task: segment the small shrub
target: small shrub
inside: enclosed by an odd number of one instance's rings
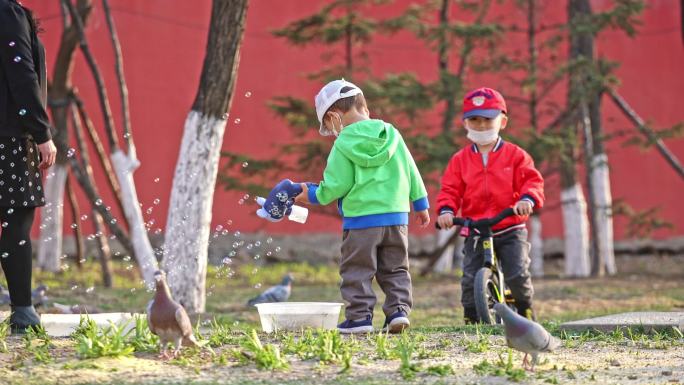
[[[376,354],[378,359],[382,359],[385,360],[390,358],[391,354],[388,342],[388,333],[378,333],[375,337],[375,348]]]
[[[260,340],[255,329],[252,329],[250,334],[246,334],[244,340],[241,344],[244,350],[243,355],[255,362],[258,368],[270,370],[287,369],[289,365],[283,356],[281,356],[279,348],[277,346],[270,344],[264,346]]]
[[[420,365],[411,362],[412,355],[415,350],[415,341],[410,338],[408,333],[403,332],[401,335],[396,344],[395,349],[401,361],[400,367],[399,369],[400,373],[405,380],[409,380],[415,377],[416,373],[420,371]]]
[[[128,342],[128,337],[132,330],[125,332],[126,325],[117,326],[113,324],[101,330],[92,320],[86,321],[82,321],[74,335],[76,338],[77,344],[76,351],[80,358],[119,357],[130,356],[135,351],[135,347]]]
[[[37,326],[29,327],[23,337],[25,349],[33,355],[36,361],[44,363],[48,363],[53,361],[52,355],[50,352],[50,348],[54,346],[51,339],[44,328],[40,325]]]
[[[159,347],[159,337],[153,334],[150,330],[146,318],[141,316],[135,316],[135,326],[134,333],[130,341],[136,352],[156,352]]]
[[[6,339],[9,334],[10,327],[9,324],[9,317],[2,322],[0,324],[0,352],[6,353],[8,352],[8,348],[6,343]]]

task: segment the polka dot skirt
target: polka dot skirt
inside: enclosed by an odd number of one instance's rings
[[[26,138],[6,137],[0,137],[0,207],[34,207],[43,206],[45,202],[40,170],[38,166],[40,162],[38,149],[36,143]]]

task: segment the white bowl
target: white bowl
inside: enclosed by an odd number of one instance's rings
[[[268,303],[256,304],[259,313],[263,331],[269,333],[279,330],[298,330],[309,327],[311,328],[332,329],[336,328],[342,303],[306,302],[285,302],[281,303]]]

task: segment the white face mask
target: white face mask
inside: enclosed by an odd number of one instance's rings
[[[468,132],[467,137],[469,139],[475,143],[482,146],[490,144],[497,140],[499,133],[499,128],[493,128],[489,130],[483,131],[479,131],[473,130],[469,128],[466,128]]]

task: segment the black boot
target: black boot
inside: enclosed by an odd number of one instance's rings
[[[10,327],[13,334],[21,334],[25,333],[27,328],[34,326],[39,326],[41,322],[40,318],[33,305],[29,306],[11,306]]]
[[[475,307],[465,307],[464,310],[464,321],[466,325],[471,324],[475,324],[479,322],[479,317],[478,319],[477,311]]]
[[[527,302],[518,301],[517,303],[516,301],[516,306],[518,314],[524,317],[533,321],[536,321],[536,315],[531,305],[531,303]]]

